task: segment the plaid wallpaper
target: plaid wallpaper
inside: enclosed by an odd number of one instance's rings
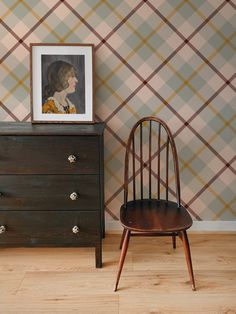
[[[236,158],[235,114],[236,102],[236,77],[235,73],[236,61],[235,53],[236,5],[233,0],[124,0],[60,0],[0,0],[0,48],[0,121],[30,121],[30,99],[29,44],[37,42],[52,43],[94,43],[96,60],[96,92],[95,105],[96,121],[106,121],[105,142],[105,186],[106,220],[117,220],[119,209],[123,196],[122,190],[124,149],[128,134],[133,124],[140,118],[146,115],[156,115],[165,120],[174,133],[180,160],[182,195],[182,200],[196,220],[236,220],[236,206],[235,202],[236,180],[235,174]]]

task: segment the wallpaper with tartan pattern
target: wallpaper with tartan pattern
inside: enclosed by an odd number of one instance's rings
[[[173,131],[179,154],[182,192],[182,201],[187,207],[195,220],[236,220],[236,204],[235,200],[236,182],[236,138],[235,134],[236,122],[236,72],[236,4],[234,0],[124,0],[60,0],[0,0],[0,121],[30,121],[30,96],[29,43],[93,43],[95,47],[95,68],[96,78],[95,109],[96,121],[106,121],[105,140],[105,200],[107,220],[118,220],[119,208],[123,198],[122,187],[125,143],[132,125],[143,116],[155,115],[165,120]]]

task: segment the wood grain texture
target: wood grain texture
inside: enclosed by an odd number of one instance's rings
[[[55,215],[55,211],[33,211],[29,213],[28,211],[0,211],[0,220],[2,225],[6,226],[6,231],[0,235],[0,245],[13,246],[80,246],[95,246],[101,242],[100,234],[99,231],[101,227],[100,224],[100,213],[97,211],[72,211],[66,210],[64,211],[58,211]],[[75,234],[71,231],[74,226],[79,227],[79,232]]]
[[[1,122],[0,127],[0,135],[14,135],[18,134],[19,136],[24,135],[61,135],[62,133],[65,135],[78,135],[87,136],[102,135],[104,130],[105,123],[98,122],[100,123],[74,124],[33,124],[29,122]]]
[[[93,259],[94,249],[90,248],[28,248],[0,248],[0,314],[50,313],[133,314],[157,313],[216,314],[231,314],[236,313],[236,233],[228,234],[190,234],[190,238],[197,291],[193,292],[189,287],[189,278],[184,260],[184,254],[181,242],[177,240],[177,248],[173,251],[171,238],[157,238],[143,237],[131,238],[119,290],[115,294],[113,290],[120,251],[119,250],[120,235],[107,235],[103,242],[103,256],[104,264],[102,269],[95,269]]]
[[[191,217],[184,207],[178,207],[178,203],[164,200],[148,199],[144,199],[142,200],[136,200],[127,202],[126,206],[122,204],[120,211],[120,219],[122,224],[127,228],[135,231],[156,232],[175,232],[180,230],[187,229],[192,226],[192,219]]]
[[[17,135],[7,136],[0,136],[0,173],[3,174],[80,174],[99,174],[99,149],[98,142],[99,138],[96,136],[65,136],[64,133],[60,136],[39,136],[35,134],[32,136],[21,136]],[[70,163],[67,158],[71,155],[75,155],[77,159],[75,163]]]
[[[1,194],[0,199],[0,208],[5,211],[6,210],[56,210],[97,210],[100,206],[100,194],[99,175],[60,175],[56,174],[54,175],[0,175],[0,190]],[[78,198],[75,200],[71,200],[70,195],[74,192],[78,193]]]
[[[4,123],[0,124],[0,224],[2,231],[0,235],[0,246],[5,247],[79,247],[94,247],[95,253],[95,264],[97,268],[102,267],[102,237],[105,233],[104,212],[103,135],[105,124],[100,123],[81,125],[65,125],[55,124],[33,125],[29,123]]]

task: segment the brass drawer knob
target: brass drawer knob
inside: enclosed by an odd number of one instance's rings
[[[77,158],[76,157],[75,155],[71,155],[68,157],[68,161],[71,163],[75,163]]]
[[[3,225],[1,226],[0,227],[0,234],[1,234],[5,233],[6,229],[7,228]]]
[[[79,233],[80,230],[78,226],[75,226],[72,228],[72,232],[75,234]]]
[[[76,192],[74,192],[70,194],[70,199],[74,201],[75,200],[77,200],[79,196],[78,195]]]

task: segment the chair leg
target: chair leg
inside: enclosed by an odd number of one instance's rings
[[[123,232],[121,238],[119,249],[123,248],[122,247],[125,235],[125,230],[127,229],[123,228]]]
[[[176,249],[176,235],[172,235],[172,241],[173,249]]]
[[[192,282],[192,290],[196,290],[194,277],[192,264],[191,257],[189,242],[188,240],[187,233],[186,231],[181,231],[179,234],[181,240],[182,240],[184,248],[186,260],[189,274],[191,282]]]
[[[115,287],[114,291],[117,291],[117,289],[121,273],[124,263],[124,262],[126,255],[129,243],[130,235],[130,231],[128,229],[124,229],[124,238],[122,246],[120,258],[119,263],[117,276],[116,281]]]

